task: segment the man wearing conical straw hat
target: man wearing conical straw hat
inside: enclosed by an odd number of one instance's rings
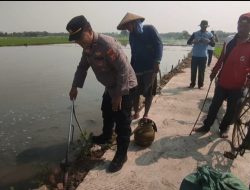
[[[142,22],[146,19],[138,15],[130,13],[127,13],[121,21],[117,28],[119,30],[127,30],[130,32],[129,37],[129,41],[131,48],[131,64],[136,74],[138,83],[137,89],[135,94],[134,101],[133,105],[135,113],[133,116],[133,119],[139,119],[139,103],[140,95],[143,95],[145,98],[145,111],[143,117],[146,118],[148,117],[148,113],[151,106],[152,101],[153,97],[156,93],[157,79],[157,73],[159,70],[159,65],[162,58],[162,54],[163,48],[162,42],[157,31],[153,25],[142,25]]]

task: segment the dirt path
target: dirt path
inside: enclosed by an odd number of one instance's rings
[[[137,189],[144,190],[178,190],[181,182],[186,175],[196,170],[197,166],[204,164],[208,164],[223,171],[229,171],[238,177],[248,186],[250,179],[250,153],[245,153],[244,157],[239,157],[234,161],[224,158],[223,152],[230,149],[229,141],[231,137],[228,140],[220,139],[218,133],[218,121],[216,120],[210,132],[204,135],[198,134],[189,135],[195,121],[202,105],[210,82],[209,77],[211,68],[206,68],[205,81],[205,86],[201,91],[196,87],[192,89],[187,88],[190,82],[190,68],[183,69],[183,72],[176,75],[170,81],[162,90],[162,94],[155,97],[150,113],[150,117],[156,122],[158,129],[155,140],[149,148],[141,149],[134,144],[132,137],[128,153],[128,159],[121,171],[111,174],[106,172],[106,168],[114,156],[114,151],[108,150],[104,155],[106,160],[103,164],[99,165],[90,171],[82,183],[78,186],[77,190],[133,190]],[[200,126],[206,114],[212,98],[214,90],[214,84],[212,84],[208,99],[198,124]],[[133,127],[136,127],[136,122],[134,122]],[[213,61],[217,61],[214,57]],[[230,131],[232,133],[232,126]],[[220,111],[223,113],[223,109]]]

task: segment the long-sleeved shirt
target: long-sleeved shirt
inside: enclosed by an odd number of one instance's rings
[[[207,31],[204,32],[200,30],[195,32],[194,32],[189,39],[188,38],[187,44],[190,45],[192,44],[193,40],[200,41],[202,42],[198,43],[195,43],[192,50],[192,56],[197,57],[207,57],[207,52],[208,44],[214,46],[213,34]],[[206,41],[208,42],[205,42]]]
[[[141,33],[131,32],[129,36],[129,40],[131,48],[131,64],[136,73],[142,73],[147,71],[151,71],[155,68],[154,67],[155,64],[159,64],[162,58],[163,49],[163,45],[158,33],[154,26],[150,25],[144,25],[143,28],[143,32]]]
[[[100,83],[104,85],[112,98],[119,96],[126,95],[129,93],[129,89],[133,88],[133,87],[137,86],[137,81],[135,73],[129,62],[127,57],[118,43],[114,38],[105,35],[94,33],[94,36],[92,46],[89,48],[83,49],[82,57],[80,62],[75,73],[75,74],[72,86],[82,88],[84,84],[87,74],[89,67],[93,69],[97,79]]]
[[[250,39],[242,43],[238,44],[237,43],[237,35],[233,36],[231,36],[227,37],[226,41],[225,41],[221,55],[213,69],[212,72],[217,73],[220,71],[219,76],[218,84],[222,87],[226,89],[233,90],[240,90],[244,85],[247,79],[246,78],[249,73],[250,75]]]

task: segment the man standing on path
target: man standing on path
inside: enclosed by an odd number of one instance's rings
[[[209,67],[211,63],[213,55],[213,54],[215,47],[214,47],[210,45],[209,44],[207,49],[208,53],[208,61],[207,66]],[[217,42],[218,42],[218,39],[215,33],[213,32],[215,31],[211,31],[212,35],[213,33],[214,41]]]
[[[69,33],[69,40],[75,42],[83,48],[82,58],[77,68],[69,95],[71,100],[75,99],[78,93],[77,88],[82,88],[90,66],[92,68],[98,81],[105,86],[105,91],[103,95],[102,107],[103,123],[103,133],[99,136],[93,136],[93,142],[97,144],[104,144],[110,142],[112,136],[114,124],[116,124],[115,132],[117,133],[117,150],[114,157],[109,166],[108,171],[113,172],[120,170],[127,159],[127,150],[129,145],[131,132],[131,117],[132,99],[131,94],[137,84],[135,73],[120,45],[112,38],[108,36],[96,33],[92,29],[90,24],[83,15],[72,18],[68,23],[66,28]]]
[[[250,87],[250,76],[249,78],[250,70],[250,12],[240,16],[238,22],[238,31],[236,35],[230,36],[225,41],[222,52],[219,59],[214,67],[210,76],[211,81],[214,79],[218,72],[218,83],[216,87],[213,99],[211,104],[209,110],[207,117],[204,121],[204,125],[202,127],[193,129],[197,132],[208,132],[213,124],[219,110],[224,100],[227,100],[227,105],[226,112],[219,127],[220,131],[220,138],[228,138],[228,133],[229,125],[234,121],[237,105],[237,104],[242,96],[242,92],[245,86]]]
[[[143,95],[145,98],[145,111],[143,116],[144,118],[148,117],[148,113],[150,109],[153,97],[156,93],[157,83],[157,74],[159,71],[159,66],[162,56],[163,49],[163,45],[158,33],[154,26],[150,25],[142,25],[142,22],[146,19],[142,17],[131,13],[127,13],[117,27],[118,30],[127,30],[130,32],[129,36],[129,40],[131,48],[131,64],[136,74],[138,85],[135,95],[133,104],[135,115],[134,113],[133,119],[139,119],[139,105],[140,95]]]
[[[211,33],[206,30],[208,26],[208,21],[204,20],[202,20],[200,24],[201,29],[198,31],[194,32],[190,38],[188,39],[187,44],[190,45],[194,44],[192,51],[191,71],[191,82],[189,88],[193,88],[196,84],[196,80],[197,70],[198,68],[198,87],[199,89],[203,87],[204,83],[204,77],[207,59],[207,50],[208,44],[212,46],[216,45],[215,44],[214,41],[213,36]]]

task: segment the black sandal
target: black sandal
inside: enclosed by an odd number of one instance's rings
[[[206,133],[210,131],[210,128],[203,125],[202,127],[198,128],[194,128],[194,131],[197,132]]]
[[[222,130],[224,131],[220,131],[220,138],[228,138],[228,130]]]

